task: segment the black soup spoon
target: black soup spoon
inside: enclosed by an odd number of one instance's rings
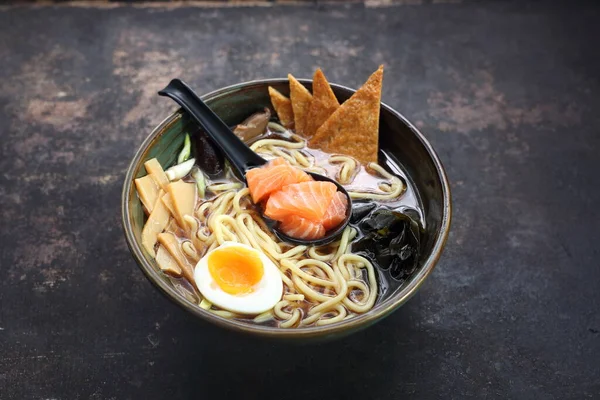
[[[236,173],[246,181],[246,171],[263,165],[268,162],[253,151],[240,139],[234,133],[196,94],[187,84],[178,79],[173,79],[164,89],[158,92],[159,95],[169,97],[181,106],[198,123],[217,146],[221,149],[225,156],[230,162]],[[338,191],[342,192],[348,200],[345,220],[336,227],[326,232],[325,237],[315,240],[308,240],[293,238],[278,230],[276,221],[263,216],[269,227],[281,240],[298,245],[323,245],[334,241],[343,231],[350,219],[352,203],[349,194],[338,182],[325,176],[307,171],[316,181],[326,181],[335,184]]]

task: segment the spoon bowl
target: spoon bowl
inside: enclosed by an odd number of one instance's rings
[[[265,165],[267,161],[250,149],[199,97],[186,83],[178,79],[173,79],[165,88],[158,92],[159,95],[169,97],[177,103],[203,128],[206,133],[221,150],[239,176],[246,182],[246,172],[251,169]],[[347,197],[347,207],[344,221],[335,228],[328,231],[324,237],[316,240],[309,240],[294,238],[283,233],[277,228],[278,222],[266,218],[268,227],[282,240],[299,245],[323,245],[334,241],[343,231],[350,221],[352,205],[351,199],[347,191],[336,181],[326,176],[310,172],[314,180],[331,182],[336,185],[338,191],[342,192]]]

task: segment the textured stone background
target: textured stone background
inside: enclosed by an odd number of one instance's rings
[[[600,8],[592,2],[449,2],[404,0],[392,7],[373,7],[386,2],[348,5],[320,4],[222,8],[204,5],[83,3],[0,6],[0,304],[0,399],[322,398],[326,399],[471,398],[566,399],[595,398],[600,395],[600,253],[600,131],[600,53],[598,47]],[[322,67],[331,81],[357,88],[380,63],[386,64],[383,99],[416,123],[433,143],[445,165],[452,183],[455,211],[449,244],[434,274],[410,302],[380,324],[341,341],[320,345],[292,346],[235,336],[195,320],[162,297],[145,279],[128,252],[120,226],[120,189],[128,161],[150,129],[174,108],[173,102],[154,95],[171,77],[180,76],[202,92],[254,78],[279,77],[291,71],[298,77],[309,77],[316,66]]]

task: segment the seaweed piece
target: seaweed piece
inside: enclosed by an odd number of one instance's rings
[[[378,205],[372,202],[363,203],[357,202],[353,202],[352,207],[352,213],[350,221],[351,223],[356,224],[365,218],[373,209]]]
[[[406,215],[407,216],[418,223],[419,227],[423,228],[424,224],[422,218],[422,217],[419,211],[413,208],[406,206],[402,206],[394,210],[396,211]]]
[[[361,252],[374,261],[384,270],[390,269],[390,274],[394,279],[403,280],[410,276],[416,269],[419,256],[422,230],[417,222],[406,214],[383,208],[374,211],[362,220],[358,225],[364,236],[352,245],[353,251]]]

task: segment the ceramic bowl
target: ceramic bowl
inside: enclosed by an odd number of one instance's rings
[[[416,272],[398,288],[378,301],[372,310],[349,320],[329,325],[304,328],[284,329],[247,323],[242,321],[225,319],[206,311],[180,293],[160,270],[154,261],[143,249],[141,243],[141,234],[144,222],[144,211],[136,193],[134,179],[145,175],[144,162],[154,157],[163,165],[172,165],[183,142],[185,132],[197,127],[181,109],[170,115],[154,129],[141,145],[128,168],[122,192],[122,221],[127,242],[133,256],[143,273],[160,291],[176,304],[197,317],[219,326],[245,333],[274,338],[305,339],[324,339],[342,336],[373,324],[388,315],[406,302],[418,289],[433,270],[442,252],[449,232],[451,217],[451,200],[448,180],[441,162],[430,144],[417,128],[398,112],[382,103],[380,121],[380,147],[398,160],[415,186],[421,201],[425,216],[425,238],[422,242],[420,258]],[[239,123],[252,113],[271,106],[267,87],[272,86],[285,94],[289,94],[288,79],[270,79],[243,83],[224,88],[203,96],[203,100],[230,126]],[[353,94],[354,90],[332,83],[332,88],[341,103]],[[300,80],[310,90],[311,80]]]

